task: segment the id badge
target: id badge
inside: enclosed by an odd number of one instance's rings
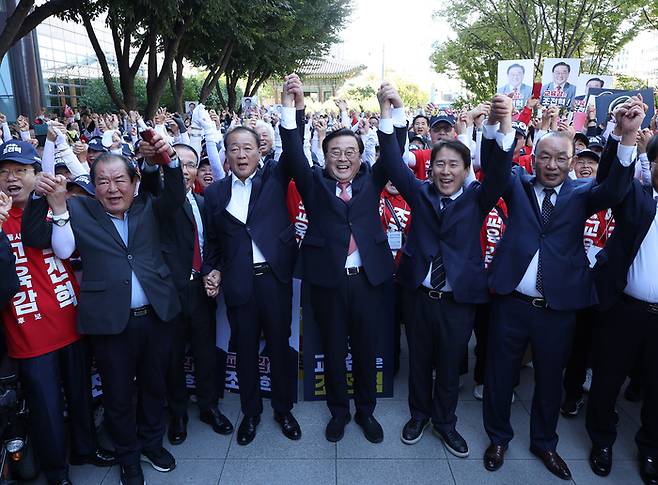
[[[387,234],[388,238],[388,242],[390,249],[396,251],[402,248],[402,231],[388,231]]]

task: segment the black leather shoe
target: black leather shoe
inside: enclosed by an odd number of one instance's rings
[[[299,440],[302,434],[301,429],[299,424],[292,414],[289,412],[285,414],[274,413],[274,419],[279,423],[284,436],[291,440]]]
[[[658,485],[658,459],[656,458],[645,456],[640,456],[640,475],[645,484],[650,485]]]
[[[167,434],[169,442],[173,445],[177,445],[181,444],[186,440],[187,436],[187,417],[176,418],[172,417],[169,423]]]
[[[484,456],[484,464],[485,468],[489,471],[496,471],[503,465],[504,461],[504,455],[507,450],[508,446],[506,445],[497,445],[491,444],[486,450]]]
[[[228,418],[220,412],[218,408],[211,408],[200,413],[200,419],[201,421],[210,425],[216,433],[223,435],[228,435],[233,433],[234,427]]]
[[[336,417],[332,417],[328,423],[325,430],[325,436],[328,441],[333,442],[338,442],[343,438],[345,426],[350,422],[352,416],[348,415],[342,418]]]
[[[532,446],[531,445],[530,450],[533,454],[541,459],[548,470],[556,476],[564,480],[571,480],[571,472],[566,464],[556,451],[545,451]]]
[[[355,421],[362,429],[363,433],[367,440],[373,443],[381,443],[383,440],[383,430],[381,426],[375,418],[371,415],[365,416],[361,416],[358,412],[355,416]]]
[[[606,476],[610,474],[612,463],[612,447],[603,447],[593,446],[589,456],[589,461],[592,471],[597,475],[602,476]]]
[[[447,432],[443,432],[434,427],[433,426],[434,431],[440,438],[443,442],[447,450],[452,454],[460,458],[466,458],[469,454],[469,450],[465,439],[454,429]]]
[[[252,417],[245,416],[242,420],[239,426],[237,434],[237,440],[238,444],[243,446],[249,444],[255,438],[257,426],[260,422],[260,416],[256,416]]]
[[[429,420],[427,419],[420,420],[412,417],[405,425],[402,431],[401,436],[401,441],[406,444],[412,445],[418,442],[422,438],[425,428],[429,425]]]
[[[643,390],[641,384],[636,380],[631,380],[625,390],[624,395],[625,399],[631,402],[641,402],[643,399]]]
[[[99,447],[91,455],[83,456],[72,453],[69,462],[72,465],[78,465],[89,464],[100,467],[109,467],[116,464],[115,452]]]

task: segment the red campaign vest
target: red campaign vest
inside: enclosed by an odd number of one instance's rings
[[[485,268],[489,267],[495,255],[497,245],[504,234],[508,216],[508,211],[504,201],[501,197],[497,203],[485,217],[481,230],[481,243]]]
[[[304,237],[309,223],[307,215],[301,196],[296,188],[295,182],[291,181],[288,186],[287,199],[287,206],[291,222],[295,228],[295,234],[298,244],[300,244]]]
[[[431,152],[433,151],[430,149],[426,149],[424,150],[415,150],[413,153],[416,159],[416,164],[413,170],[416,177],[420,180],[427,180],[427,172],[430,167]]]
[[[606,209],[594,214],[586,220],[584,231],[584,246],[586,251],[592,246],[603,248],[607,240],[610,236],[614,228],[614,220],[611,209]]]
[[[400,194],[396,195],[391,194],[384,189],[381,194],[379,210],[382,226],[386,232],[399,230],[398,226],[394,217],[385,201],[388,200],[393,208],[404,234],[408,235],[411,223],[411,208]],[[393,251],[396,264],[398,264],[401,257],[400,251]]]
[[[19,293],[2,309],[2,318],[6,333],[8,352],[11,358],[27,358],[36,357],[57,350],[70,344],[81,338],[76,330],[76,307],[78,299],[79,287],[69,262],[59,260],[50,248],[43,250],[28,247],[22,244],[21,227],[22,209],[11,208],[9,218],[2,226],[9,240],[16,259],[16,269],[20,283]]]

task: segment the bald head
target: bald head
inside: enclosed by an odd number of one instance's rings
[[[572,138],[564,132],[549,132],[537,141],[533,155],[533,166],[537,179],[538,183],[548,188],[553,188],[562,184],[568,175],[574,151],[573,142]]]

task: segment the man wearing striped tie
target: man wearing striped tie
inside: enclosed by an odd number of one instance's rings
[[[459,387],[459,371],[474,324],[476,304],[487,302],[489,298],[480,239],[480,230],[485,217],[493,207],[505,188],[511,170],[515,133],[512,127],[512,99],[500,93],[493,98],[490,116],[484,127],[482,146],[482,166],[486,174],[483,182],[466,183],[471,161],[470,150],[458,140],[440,140],[432,149],[429,178],[425,181],[419,181],[405,165],[393,134],[395,128],[403,127],[402,102],[398,93],[389,83],[383,83],[378,94],[381,110],[379,130],[381,161],[388,176],[411,207],[414,219],[406,245],[403,249],[397,277],[406,290],[404,309],[410,362],[409,403],[411,417],[402,430],[401,440],[410,445],[419,441],[429,423],[451,454],[463,458],[469,455],[468,445],[456,429],[456,410]],[[436,374],[433,382],[433,368]]]

